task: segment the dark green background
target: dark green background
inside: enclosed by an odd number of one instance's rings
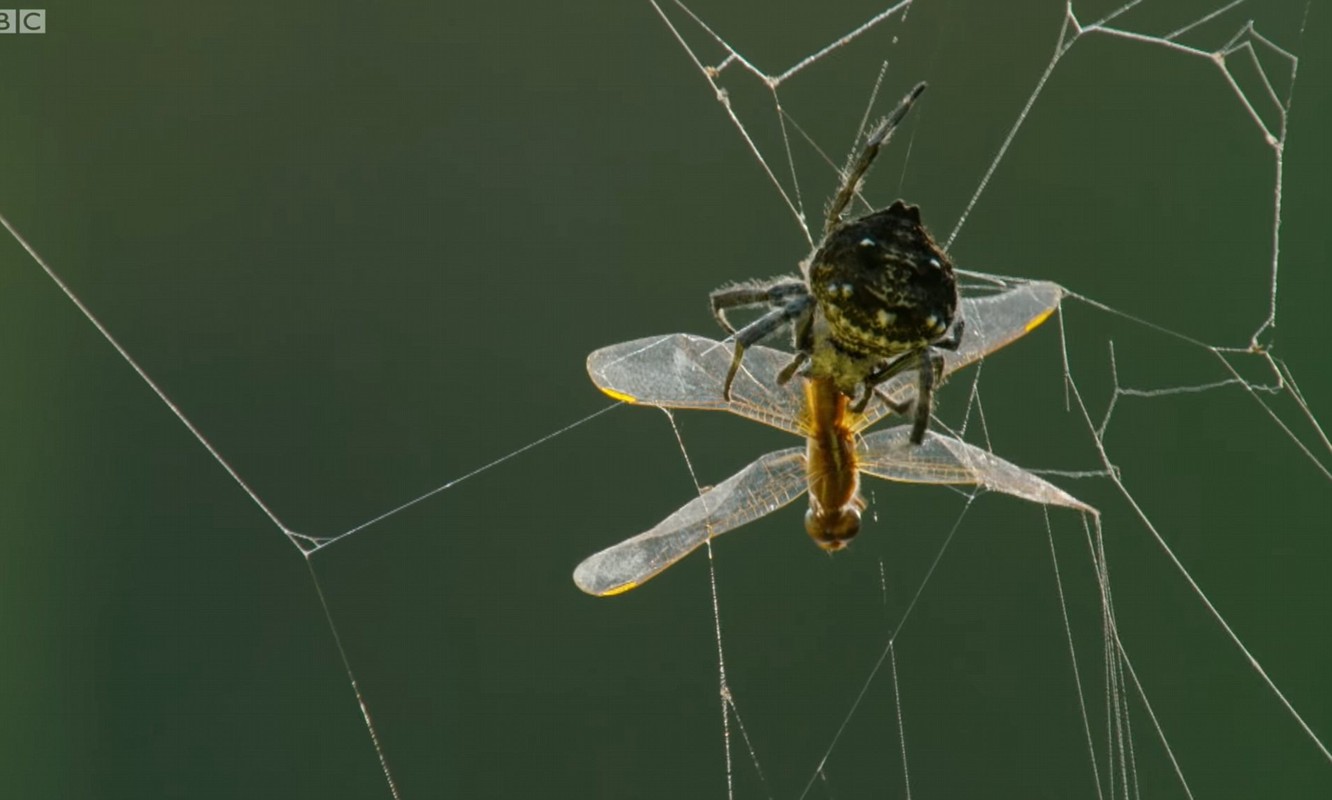
[[[712,330],[704,295],[723,281],[790,271],[807,246],[698,74],[647,3],[548,4],[48,2],[48,34],[0,38],[0,207],[285,522],[297,531],[331,536],[607,405],[582,371],[591,348],[658,332]],[[0,241],[0,781],[13,797],[383,797],[388,793],[305,561],[16,245]],[[707,557],[696,555],[641,591],[612,601],[583,597],[568,578],[579,558],[654,523],[695,491],[663,415],[622,407],[340,543],[311,562],[404,796],[724,797],[725,773]],[[1127,42],[1086,38],[1063,61],[952,251],[964,267],[1055,280],[1106,304],[1213,344],[1245,345],[1266,314],[1272,167],[1269,152],[1212,64]],[[988,495],[973,504],[897,642],[897,667],[915,797],[1092,797],[1094,792],[1040,507]],[[1105,442],[1134,497],[1320,737],[1332,739],[1330,483],[1246,392],[1231,389],[1119,403]],[[804,541],[797,509],[781,512],[715,547],[727,671],[764,782],[732,725],[737,797],[799,796],[964,503],[949,491],[873,484],[873,520],[851,552],[829,560]],[[881,60],[890,59],[885,102],[922,78],[932,86],[868,185],[874,202],[910,197],[939,235],[951,229],[1054,48],[1063,3],[920,2],[908,19],[785,86],[787,108],[840,161]],[[1310,797],[1330,792],[1332,769],[1254,676],[1107,480],[1054,479],[1103,510],[1120,627],[1146,691],[1197,797]],[[1249,3],[1194,40],[1215,45],[1247,18],[1302,57],[1288,142],[1276,353],[1290,364],[1318,420],[1332,420],[1328,332],[1332,18],[1298,2]],[[1100,469],[1085,422],[1066,411],[1057,326],[984,363],[981,398],[995,452],[1033,468]],[[1108,342],[1113,339],[1122,384],[1139,389],[1204,383],[1228,377],[1211,353],[1074,303],[1064,312],[1073,373],[1098,422],[1109,398]],[[761,66],[777,71],[868,18],[880,4],[699,3],[699,14]],[[811,792],[815,797],[902,796],[893,684],[885,670],[874,680]],[[1050,513],[1097,742],[1105,740],[1097,611],[1079,518]],[[677,416],[701,482],[714,482],[787,438],[739,419]],[[1183,796],[1138,701],[1131,717],[1143,796]],[[1125,21],[1161,33],[1204,12],[1160,0]],[[798,166],[808,207],[820,210],[833,176],[802,149]],[[736,102],[767,145],[776,129],[760,93],[734,86]],[[1286,395],[1270,402],[1325,466],[1330,456]],[[959,422],[971,382],[959,376],[941,397],[944,418]],[[1240,361],[1246,378],[1267,380],[1257,361]]]

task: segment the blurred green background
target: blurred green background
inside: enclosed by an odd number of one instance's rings
[[[0,208],[292,530],[332,536],[606,406],[582,371],[585,353],[604,344],[677,329],[712,334],[705,295],[725,281],[791,272],[808,244],[672,35],[646,1],[577,4],[49,3],[45,36],[0,36]],[[315,574],[403,796],[724,797],[726,781],[708,559],[697,554],[642,590],[610,601],[581,596],[568,577],[581,557],[654,524],[695,492],[667,421],[649,409],[619,408],[304,560],[11,239],[0,240],[0,720],[0,776],[12,797],[388,797],[388,790],[320,603]],[[958,516],[957,534],[901,632],[895,655],[912,792],[927,797],[1091,797],[1095,792],[1041,508],[990,495],[969,506],[952,491],[872,484],[872,517],[852,551],[830,560],[806,542],[795,507],[720,541],[715,550],[727,675],[748,739],[731,726],[736,797],[798,796],[813,775]],[[1216,345],[1244,346],[1267,314],[1274,161],[1213,64],[1128,41],[1086,37],[1063,59],[952,250],[971,269],[1055,280],[1114,308]],[[1104,441],[1135,500],[1317,733],[1332,740],[1330,481],[1247,392],[1235,388],[1118,402]],[[951,230],[1048,60],[1062,25],[1062,2],[927,2],[783,86],[786,109],[839,162],[849,148],[880,63],[889,60],[880,112],[919,79],[932,86],[868,182],[874,203],[908,197],[939,236]],[[1245,664],[1108,480],[1053,479],[1102,509],[1120,627],[1135,668],[1195,797],[1310,797],[1332,790],[1332,768]],[[1317,420],[1332,419],[1328,355],[1332,20],[1321,5],[1250,2],[1189,40],[1215,47],[1247,20],[1301,57],[1287,148],[1276,354],[1289,363]],[[979,394],[994,451],[1031,468],[1100,470],[1088,426],[1067,401],[1057,324],[984,363]],[[1073,302],[1064,313],[1069,364],[1097,425],[1112,395],[1110,341],[1122,386],[1147,390],[1229,378],[1211,352]],[[872,16],[883,3],[699,3],[694,10],[759,66],[776,73]],[[894,684],[886,666],[873,680],[810,792],[816,798],[904,795]],[[1098,606],[1080,519],[1050,512],[1103,783],[1108,769]],[[738,419],[677,415],[701,482],[714,483],[787,437]],[[1138,699],[1130,717],[1142,795],[1184,796]],[[763,90],[732,80],[732,98],[785,180],[777,123]],[[1218,5],[1156,2],[1134,11],[1124,27],[1164,34]],[[798,142],[795,163],[806,208],[816,217],[836,176]],[[1288,395],[1265,398],[1327,470],[1329,455]],[[961,422],[972,377],[957,376],[940,399],[945,420]],[[1257,359],[1239,360],[1246,379],[1271,381]],[[1084,23],[1113,7],[1077,4]],[[985,441],[975,406],[969,436]],[[1257,102],[1253,73],[1236,71]]]

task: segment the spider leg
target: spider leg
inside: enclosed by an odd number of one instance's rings
[[[813,307],[812,305],[795,320],[793,337],[795,353],[792,359],[778,374],[776,380],[779,385],[785,385],[811,356],[813,345]]]
[[[964,320],[958,319],[946,338],[941,339],[928,346],[921,352],[918,360],[920,365],[914,419],[910,440],[913,445],[921,445],[931,417],[933,389],[940,383],[945,365],[940,350],[955,351],[960,345],[965,325]]]
[[[864,391],[859,400],[851,407],[851,411],[858,414],[863,413],[867,407],[871,397],[875,395],[886,398],[886,395],[878,391],[868,379],[863,382]]]
[[[895,413],[904,415],[910,409],[912,404],[909,402],[898,402],[893,400],[885,393],[877,387],[873,387],[872,391],[877,397]],[[865,398],[864,405],[868,404],[868,398]],[[870,390],[866,390],[868,395]],[[859,411],[863,411],[862,407]]]
[[[863,413],[873,394],[877,396],[896,413],[902,414],[911,407],[911,403],[897,403],[876,387],[882,383],[910,368],[930,366],[933,373],[930,379],[930,390],[940,382],[944,365],[943,359],[934,349],[954,352],[960,346],[966,322],[958,318],[946,337],[939,339],[921,350],[905,354],[868,374],[863,381],[864,394],[852,408],[855,413]],[[918,398],[925,396],[925,392],[918,391]],[[922,443],[913,437],[913,444]]]
[[[931,415],[933,390],[939,384],[944,366],[944,360],[937,348],[954,351],[960,342],[960,329],[956,334],[945,340],[905,354],[867,375],[863,381],[864,393],[852,409],[856,413],[863,413],[871,397],[876,395],[896,413],[902,414],[914,407],[913,427],[910,438],[911,444],[918,445],[922,443]],[[876,387],[893,377],[913,368],[918,370],[917,395],[912,403],[897,403]],[[960,320],[954,330],[963,328]]]
[[[786,324],[811,312],[814,301],[813,296],[803,291],[799,295],[790,300],[786,305],[773,309],[734,333],[734,355],[723,386],[723,398],[729,401],[731,386],[741,364],[745,349],[761,340]]]
[[[719,325],[729,334],[735,334],[736,330],[725,316],[725,309],[738,308],[759,305],[787,305],[793,298],[809,293],[802,279],[787,277],[769,281],[751,282],[724,287],[713,291],[709,296],[712,312]]]
[[[802,351],[797,351],[791,360],[778,374],[776,380],[779,385],[784,385],[789,382],[799,369],[810,357],[808,352]]]
[[[959,318],[945,337],[938,340],[932,343],[933,347],[952,352],[956,351],[960,345],[965,327],[965,320]]]
[[[888,400],[885,394],[877,391],[877,386],[909,369],[917,367],[920,363],[920,350],[915,350],[904,354],[866,375],[862,383],[864,387],[864,393],[861,398],[852,409],[855,413],[863,413],[871,397],[876,394],[883,398],[894,411],[902,414],[911,404],[898,404]]]
[[[864,146],[855,162],[844,173],[843,180],[830,204],[825,222],[825,235],[833,230],[840,221],[842,214],[858,192],[860,184],[882,147],[887,141],[895,128],[907,114],[916,100],[926,88],[926,84],[922,82],[915,87],[902,99],[898,105],[869,135]]]
[[[919,378],[915,408],[915,415],[910,440],[913,445],[921,445],[930,420],[933,390],[944,362],[939,354],[929,347],[921,352],[921,367],[918,372]]]

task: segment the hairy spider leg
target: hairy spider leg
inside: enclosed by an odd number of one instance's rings
[[[887,142],[896,126],[901,122],[928,85],[922,81],[906,94],[898,105],[869,135],[855,162],[844,173],[843,180],[830,204],[825,221],[824,232],[825,237],[834,230],[841,221],[841,216],[853,199],[859,192],[861,183],[883,145]]]
[[[814,297],[805,291],[791,298],[785,305],[770,311],[734,333],[734,355],[723,386],[723,399],[730,401],[730,392],[733,381],[741,365],[745,349],[761,340],[787,324],[795,322],[797,329],[807,327],[810,323],[803,318],[812,317],[815,304]],[[805,356],[797,353],[792,363],[798,366]],[[794,368],[789,364],[782,372],[794,372]]]
[[[731,386],[742,362],[744,350],[789,323],[795,322],[797,354],[782,372],[788,379],[808,356],[809,341],[811,334],[814,299],[801,278],[778,278],[765,282],[750,282],[722,288],[710,293],[712,312],[719,325],[734,338],[734,356],[723,387],[723,398],[729,401]],[[756,305],[776,306],[772,310],[737,331],[724,314],[727,309],[742,308]]]
[[[802,279],[791,277],[780,277],[765,281],[750,281],[720,288],[710,293],[709,297],[713,316],[721,327],[729,334],[735,335],[737,331],[724,314],[726,310],[760,305],[785,306],[794,299],[808,294],[808,290]]]
[[[913,423],[909,441],[914,445],[921,445],[931,417],[934,388],[939,379],[943,364],[943,358],[931,347],[925,347],[920,354],[921,365],[918,374],[917,397],[915,402]]]
[[[813,333],[814,314],[812,310],[796,319],[794,337],[795,352],[792,359],[778,374],[776,378],[778,385],[785,385],[811,356],[814,344]]]
[[[964,327],[964,320],[958,319],[948,336],[925,347],[921,355],[923,362],[919,371],[916,403],[910,442],[915,445],[921,445],[932,414],[932,397],[934,389],[941,380],[944,363],[940,350],[956,351],[960,345]]]
[[[914,405],[913,427],[910,439],[911,443],[917,445],[921,444],[931,415],[933,390],[939,383],[944,365],[943,360],[937,350],[956,351],[960,345],[966,321],[959,319],[946,337],[918,350],[907,353],[869,374],[864,381],[865,393],[852,409],[854,413],[863,413],[872,395],[876,394],[896,413],[905,413],[910,406]],[[896,403],[877,389],[878,385],[911,368],[918,368],[917,396],[912,404]]]

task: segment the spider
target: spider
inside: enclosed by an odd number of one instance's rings
[[[794,357],[776,376],[782,385],[796,375],[831,381],[846,397],[860,396],[852,410],[862,413],[875,394],[898,413],[915,412],[910,442],[921,445],[929,423],[933,391],[943,371],[942,350],[957,350],[965,325],[958,315],[958,292],[951,260],[921,224],[918,208],[897,200],[886,208],[846,221],[843,216],[882,146],[927,86],[920,82],[870,134],[857,159],[848,167],[827,211],[822,239],[811,257],[801,263],[801,275],[727,285],[710,293],[713,316],[734,340],[734,356],[723,387],[723,397],[729,401],[732,382],[741,365],[745,349],[787,325],[792,325]],[[919,372],[914,402],[898,404],[876,389],[878,385],[912,368]],[[728,322],[725,310],[766,305],[772,309],[738,330]]]

